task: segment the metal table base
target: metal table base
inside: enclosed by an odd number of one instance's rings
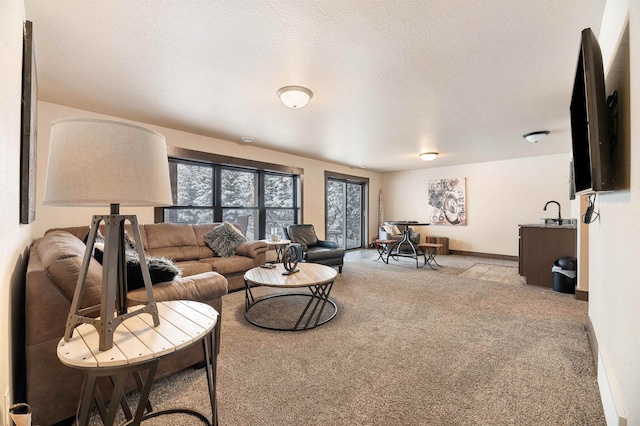
[[[337,306],[329,297],[334,281],[324,284],[307,286],[311,293],[284,293],[268,295],[260,298],[254,298],[250,285],[245,279],[245,317],[248,322],[260,328],[279,331],[299,331],[312,329],[322,325],[333,319],[337,313]],[[249,313],[250,309],[257,304],[275,298],[300,297],[300,296],[310,298],[294,326],[290,328],[271,326],[267,324],[260,323],[250,318]],[[327,318],[321,321],[322,314],[327,304],[333,306],[333,313]]]

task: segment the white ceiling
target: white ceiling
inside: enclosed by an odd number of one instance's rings
[[[241,143],[242,136],[254,137],[254,145],[381,172],[417,169],[570,152],[569,105],[579,46],[581,29],[591,27],[598,35],[606,0],[231,0],[149,1],[25,0],[26,18],[33,22],[40,100]],[[307,107],[295,110],[283,106],[275,92],[285,85],[304,85],[315,93]],[[552,135],[536,145],[524,141],[522,133],[548,129]],[[423,151],[439,151],[438,160],[426,164],[417,157]]]

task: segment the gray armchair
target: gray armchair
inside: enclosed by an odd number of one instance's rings
[[[283,228],[285,238],[291,240],[291,242],[300,246],[302,253],[302,259],[304,262],[317,263],[329,266],[337,266],[340,274],[342,271],[345,249],[341,248],[334,241],[319,240],[312,224],[301,224],[299,225],[289,225]]]

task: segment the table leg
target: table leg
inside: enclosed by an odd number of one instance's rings
[[[166,414],[173,414],[178,413],[190,415],[196,417],[208,426],[218,426],[216,384],[217,372],[217,352],[215,342],[216,329],[221,326],[219,318],[214,328],[202,338],[203,353],[205,360],[205,371],[207,379],[208,388],[211,411],[211,421],[202,413],[196,410],[184,408],[178,408],[166,409],[149,413],[141,417],[142,422],[147,419],[157,417]],[[121,426],[132,425],[138,425],[141,423],[132,421]],[[140,404],[138,408],[140,411]]]
[[[388,255],[386,260],[383,255],[388,251],[389,244],[377,243],[375,243],[375,246],[378,252],[379,256],[375,260],[375,261],[380,260],[388,264]]]
[[[430,247],[426,249],[426,254],[423,267],[427,265],[432,269],[437,270],[432,264],[432,262],[439,267],[442,267],[442,265],[438,264],[435,258],[439,250],[439,247]],[[425,248],[422,248],[424,254]]]
[[[399,254],[400,250],[400,246],[404,240],[404,238],[395,243],[389,244],[387,248],[387,257],[386,262],[388,265],[389,256],[394,257],[396,261],[398,260],[397,255]],[[395,248],[395,252],[394,254],[394,250]]]
[[[153,384],[159,361],[155,359],[142,364],[119,367],[94,369],[86,371],[86,378],[81,399],[77,423],[81,426],[89,425],[89,411],[94,399],[100,415],[105,425],[110,426],[114,424],[118,409],[122,406],[125,416],[129,420],[123,425],[139,425],[143,419],[145,409],[149,406],[148,401],[149,393]],[[124,397],[125,385],[129,374],[137,374],[143,370],[148,370],[147,377],[142,386],[138,383],[141,394],[135,417],[131,419],[131,412]],[[97,384],[98,377],[111,377],[113,388],[107,407]]]
[[[251,304],[246,300],[248,308],[245,312],[245,317],[249,323],[261,328],[280,331],[299,331],[312,329],[328,322],[336,316],[337,312],[337,305],[329,297],[333,282],[327,284],[308,286],[311,294],[305,293],[281,293],[268,295],[257,299]],[[307,297],[309,300],[296,321],[295,325],[290,328],[281,328],[258,322],[250,317],[249,310],[253,305],[267,301],[276,298],[284,298],[286,297]],[[327,305],[333,306],[334,311],[329,317],[321,321],[322,314]]]
[[[283,245],[276,245],[275,248],[276,256],[275,263],[282,263],[282,260],[285,246]]]
[[[212,332],[203,339],[203,349],[205,354],[206,366],[205,364],[210,401],[212,412],[212,419],[211,426],[218,426],[217,403],[216,387],[217,369],[217,351],[215,345],[215,332]],[[219,320],[214,327],[218,328],[220,324]]]
[[[251,306],[255,303],[255,299],[251,291],[251,287],[249,283],[245,280],[245,312],[247,312]]]
[[[303,311],[300,317],[293,328],[298,329],[299,324],[304,318],[305,314],[312,303],[315,299],[315,304],[311,312],[308,317],[303,329],[308,329],[311,321],[314,317],[315,312],[320,304],[322,303],[320,310],[315,317],[315,323],[312,328],[317,327],[322,313],[324,309],[330,293],[333,283],[332,283],[308,287],[312,294],[312,297]]]
[[[392,253],[391,248],[387,257],[387,262],[389,255],[396,256],[400,256],[411,257],[416,260],[416,268],[419,268],[418,257],[418,253],[415,246],[410,238],[410,231],[408,227],[403,231],[403,237],[395,246],[395,253]],[[409,246],[413,253],[412,255],[408,254],[401,254],[400,252],[401,246],[406,242]]]

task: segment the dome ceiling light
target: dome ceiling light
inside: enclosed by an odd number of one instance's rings
[[[523,138],[529,142],[534,143],[536,143],[540,141],[546,137],[551,132],[547,131],[536,131],[534,132],[528,133],[523,135]]]
[[[438,155],[438,153],[436,152],[427,152],[419,154],[419,157],[424,161],[431,161],[435,160]]]
[[[313,96],[313,92],[305,87],[299,86],[286,86],[281,88],[277,92],[277,94],[285,106],[295,109],[304,107],[309,101]]]

